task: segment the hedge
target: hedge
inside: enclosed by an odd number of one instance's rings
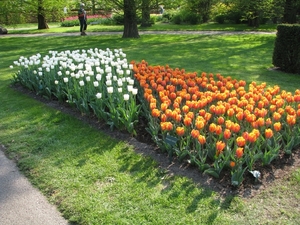
[[[287,24],[277,25],[277,36],[275,42],[274,50],[273,55],[273,65],[281,70],[285,72],[291,73],[295,73],[300,74],[300,24],[295,25]]]

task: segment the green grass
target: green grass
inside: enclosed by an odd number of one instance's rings
[[[258,28],[249,27],[245,24],[226,24],[208,23],[196,25],[178,25],[158,22],[152,26],[146,28],[138,27],[140,31],[177,31],[181,30],[188,31],[205,31],[209,30],[220,31],[259,31],[272,32],[276,31],[277,24],[272,24],[262,25]],[[27,24],[11,26],[7,27],[9,34],[22,34],[29,33],[33,34],[40,33],[53,33],[57,32],[61,33],[78,32],[79,30],[79,26],[71,27],[60,27],[60,23],[49,23],[49,29],[39,30],[37,28],[37,24]],[[88,32],[103,32],[107,31],[112,32],[123,32],[123,26],[99,25],[88,25]]]
[[[43,54],[51,50],[65,50],[97,48],[122,48],[129,60],[139,61],[144,59],[153,65],[157,64],[183,68],[189,71],[220,73],[225,76],[252,81],[265,82],[269,85],[278,85],[287,90],[292,91],[299,87],[300,76],[268,70],[272,65],[272,57],[275,35],[269,35],[220,35],[216,36],[186,35],[142,35],[140,39],[123,39],[116,35],[107,36],[35,37],[5,37],[1,37],[0,67],[0,142],[6,146],[8,156],[19,159],[17,164],[29,178],[48,198],[51,202],[57,205],[66,218],[79,224],[244,224],[298,224],[300,219],[299,215],[300,181],[299,176],[300,172],[299,168],[286,180],[274,182],[271,186],[252,199],[246,199],[234,196],[220,197],[218,193],[208,190],[185,177],[175,176],[163,169],[151,158],[134,153],[133,147],[122,141],[113,139],[81,121],[14,90],[10,86],[12,72],[8,67],[21,56],[29,56],[39,52]]]

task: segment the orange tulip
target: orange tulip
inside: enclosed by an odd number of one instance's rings
[[[168,104],[164,102],[160,105],[162,106],[160,107],[162,111],[164,111],[168,108]]]
[[[241,111],[236,114],[236,118],[240,121],[242,121],[244,116],[243,112]]]
[[[234,111],[231,107],[229,110],[228,108],[227,115],[229,116],[233,116],[235,112]]]
[[[161,122],[166,122],[168,117],[167,116],[166,114],[162,114],[161,117]]]
[[[201,135],[199,135],[198,138],[199,143],[203,145],[204,144],[206,143],[206,139],[205,136]]]
[[[274,120],[276,121],[280,120],[281,116],[278,112],[274,112],[273,117]]]
[[[246,141],[243,136],[238,136],[240,137],[237,137],[236,141],[238,146],[241,147],[245,146],[246,142]]]
[[[205,112],[204,118],[207,122],[208,121],[211,119],[212,115],[212,114],[207,112],[206,114]]]
[[[248,137],[248,141],[252,143],[254,143],[257,139],[257,137],[255,133],[254,132],[250,132]]]
[[[238,123],[234,123],[231,128],[233,129],[231,130],[235,133],[238,133],[240,130],[240,125]]]
[[[224,142],[220,141],[219,140],[216,144],[216,150],[217,150],[216,154],[218,157],[220,153],[221,154],[224,149],[226,145]]]
[[[155,108],[155,110],[154,108],[151,112],[151,115],[154,117],[159,117],[161,112],[159,111],[161,110],[159,110]]]
[[[296,116],[294,115],[287,115],[287,116],[286,120],[289,125],[291,126],[295,125],[296,121]]]
[[[257,122],[258,126],[262,127],[263,126],[265,125],[265,121],[264,118],[258,118],[256,122]]]
[[[221,125],[223,124],[225,120],[224,117],[220,116],[219,118],[218,116],[218,124]]]
[[[266,126],[271,126],[272,125],[272,121],[271,118],[267,118],[265,124],[266,122]]]
[[[226,120],[225,123],[225,127],[230,130],[232,130],[232,126],[235,124],[231,121],[229,120]]]
[[[256,135],[257,139],[260,135],[260,133],[258,129],[253,129],[253,131],[252,132]]]
[[[160,126],[161,124],[161,129],[164,131],[171,131],[173,128],[173,126],[171,122],[161,122]]]
[[[297,109],[296,115],[298,116],[296,117],[300,117],[300,109]]]
[[[234,161],[230,161],[230,166],[231,168],[235,167],[235,162]]]
[[[231,136],[231,131],[229,129],[225,129],[223,133],[223,135],[225,139],[229,139]]]
[[[189,111],[189,107],[186,105],[185,104],[182,108],[182,110],[184,113],[188,113]]]
[[[185,126],[191,126],[192,122],[192,119],[191,118],[186,116],[183,121]]]
[[[176,130],[176,134],[179,136],[183,136],[185,132],[185,131],[184,127],[177,127]]]
[[[241,158],[243,155],[243,148],[239,147],[238,149],[237,147],[236,154],[237,158]]]
[[[216,129],[216,124],[212,123],[209,125],[209,131],[212,133],[214,133]]]
[[[265,137],[269,139],[270,138],[273,136],[273,130],[269,128],[265,130]]]
[[[193,129],[191,132],[191,136],[194,138],[198,138],[198,137],[200,134],[199,130],[197,130]]]
[[[222,132],[222,127],[220,125],[216,125],[215,133],[218,135],[220,135]]]
[[[197,129],[201,130],[205,125],[205,123],[204,119],[202,120],[196,120],[196,121],[195,125]]]

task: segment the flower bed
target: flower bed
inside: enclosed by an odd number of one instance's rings
[[[99,120],[103,120],[113,128],[121,130],[126,130],[130,133],[135,134],[135,125],[138,121],[140,107],[136,102],[136,95],[138,89],[134,87],[134,81],[132,73],[132,66],[127,62],[126,55],[121,49],[110,50],[110,49],[103,50],[99,49],[91,49],[87,50],[63,51],[64,52],[51,51],[43,57],[39,53],[28,58],[20,56],[19,60],[13,63],[21,69],[14,75],[14,82],[19,83],[27,88],[48,99],[55,98],[60,101],[66,101],[71,105],[77,108],[83,114],[90,114],[92,110]]]
[[[256,179],[260,176],[260,172],[255,170],[255,166],[258,162],[264,166],[270,164],[283,150],[285,154],[291,154],[293,149],[300,144],[300,90],[296,90],[294,94],[281,90],[278,86],[267,88],[265,83],[259,85],[252,81],[247,90],[245,80],[238,81],[224,76],[202,73],[200,77],[195,73],[187,73],[182,69],[173,69],[168,66],[149,66],[147,62],[143,61],[134,65],[135,78],[139,81],[141,89],[140,93],[147,102],[143,109],[149,121],[148,130],[151,134],[153,139],[158,146],[168,152],[169,156],[176,155],[179,159],[186,159],[192,164],[197,165],[199,170],[218,178],[223,169],[231,169],[231,183],[236,186],[240,185],[245,171],[249,170]]]
[[[289,155],[300,143],[300,90],[296,90],[293,94],[282,90],[277,86],[270,88],[265,83],[259,84],[252,82],[247,88],[245,80],[238,81],[221,75],[188,73],[181,69],[173,69],[168,66],[150,66],[144,61],[131,64],[127,62],[126,55],[121,49],[109,50],[91,49],[86,50],[65,51],[61,52],[51,51],[44,58],[39,54],[28,57],[22,57],[13,63],[21,69],[14,75],[14,82],[22,85],[44,97],[61,101],[66,101],[78,109],[83,114],[93,113],[99,120],[103,120],[113,128],[127,131],[132,134],[136,134],[135,127],[140,117],[146,118],[148,123],[147,129],[155,143],[171,157],[175,156],[180,160],[184,159],[196,166],[205,173],[218,178],[223,170],[231,170],[231,184],[237,186],[242,183],[245,171],[249,170],[257,179],[260,174],[254,167],[259,164],[264,166],[269,164],[282,152]]]
[[[111,14],[106,14],[102,15],[88,15],[88,21],[87,19],[88,24],[98,24],[111,25],[114,23],[112,18]],[[76,15],[74,16],[70,16],[66,18],[61,22],[61,26],[64,27],[70,27],[77,26],[81,25],[79,23],[78,16]]]

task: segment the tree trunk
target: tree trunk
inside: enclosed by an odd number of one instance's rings
[[[138,32],[137,21],[136,11],[135,0],[124,0],[124,25],[123,38],[138,38],[140,37]]]
[[[150,15],[150,0],[143,0],[142,3],[142,20],[141,27],[149,27],[153,24],[151,24]]]
[[[45,11],[43,6],[43,2],[44,1],[40,0],[38,2],[38,29],[49,29],[48,25],[46,21],[45,15]]]

